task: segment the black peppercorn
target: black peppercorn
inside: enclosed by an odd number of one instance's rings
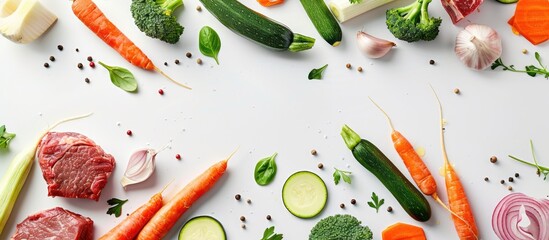
[[[340,206],[340,208],[343,208],[341,209],[345,208],[345,204],[341,203]]]
[[[511,177],[509,177],[508,180],[510,182],[514,182],[514,179]]]
[[[57,47],[59,51],[62,51],[63,50],[63,46],[62,45],[58,45]]]
[[[42,65],[46,68],[49,68],[49,63],[44,63],[44,65]]]
[[[387,212],[392,212],[393,210],[393,209],[390,205],[387,209]]]
[[[241,216],[240,219],[240,221],[245,222],[243,221],[247,221],[246,220],[245,216]]]
[[[50,56],[49,59],[50,61],[54,62],[55,61],[55,57],[54,56]]]
[[[240,194],[236,194],[235,197],[236,200],[241,200],[241,195]]]
[[[267,220],[271,220],[272,219],[271,215],[267,215],[266,218]]]
[[[435,63],[435,61],[431,59],[429,62],[430,65],[434,65]]]
[[[356,203],[356,199],[351,199],[350,203],[351,201],[351,204],[355,205]]]
[[[82,63],[78,63],[77,66],[80,70],[81,69],[83,68],[83,64]]]

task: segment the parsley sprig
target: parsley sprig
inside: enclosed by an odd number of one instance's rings
[[[270,228],[265,229],[263,236],[261,240],[282,240],[283,238],[283,234],[278,234],[274,233],[274,226],[268,227]]]
[[[537,168],[537,172],[538,176],[542,174],[544,175],[544,180],[546,180],[549,174],[549,169],[548,167],[544,167],[539,165],[535,155],[534,149],[533,142],[534,141],[530,140],[530,147],[534,163],[528,162],[524,160],[518,158],[512,155],[508,155],[510,158],[514,160],[528,165],[533,166]]]
[[[3,126],[0,126],[0,149],[7,149],[9,146],[10,141],[16,136],[16,134],[10,133],[7,132],[6,129],[5,125],[1,125]]]
[[[525,66],[525,69],[523,70],[516,69],[514,65],[510,65],[508,66],[504,64],[501,58],[499,58],[491,65],[491,69],[494,70],[499,67],[503,67],[501,68],[505,71],[508,71],[521,73],[525,73],[532,77],[534,77],[539,74],[540,75],[544,75],[545,78],[549,78],[549,71],[546,66],[545,67],[541,61],[540,53],[536,52],[535,53],[535,58],[540,66],[531,65]]]
[[[340,181],[342,178],[343,180],[343,181],[349,184],[351,184],[351,179],[349,175],[352,173],[350,171],[346,171],[340,170],[336,168],[334,168],[335,170],[333,174],[334,179],[334,183],[337,185]]]
[[[107,210],[107,214],[111,215],[114,214],[116,218],[120,217],[120,216],[122,212],[122,207],[128,200],[129,199],[123,200],[121,200],[116,198],[112,198],[107,201],[107,202],[111,207]]]
[[[384,204],[384,199],[379,199],[379,197],[374,193],[376,192],[372,192],[371,200],[372,199],[373,200],[366,203],[372,208],[376,209],[376,213],[378,212],[380,207]]]

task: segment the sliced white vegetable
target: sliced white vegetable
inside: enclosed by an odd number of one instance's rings
[[[3,36],[16,43],[28,43],[38,38],[52,26],[58,18],[46,8],[37,0],[4,0],[0,6],[0,32]]]
[[[359,15],[376,8],[380,6],[395,1],[393,0],[363,0],[359,3],[353,3],[355,4],[350,3],[350,0],[334,0],[328,4],[334,16],[337,18],[339,22],[344,22]]]

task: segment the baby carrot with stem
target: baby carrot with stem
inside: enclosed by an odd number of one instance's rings
[[[228,158],[213,165],[203,173],[192,181],[180,191],[159,210],[145,226],[138,235],[136,239],[137,240],[160,239],[166,235],[179,219],[192,205],[196,201],[209,190],[210,190],[226,171],[228,161],[236,151],[235,150]]]
[[[467,240],[478,239],[478,230],[472,210],[464,189],[457,174],[449,161],[446,150],[444,137],[443,124],[443,112],[442,105],[438,96],[430,84],[430,86],[436,98],[439,107],[440,129],[440,141],[442,153],[444,161],[444,175],[450,209],[455,213],[453,216],[453,222],[460,240]]]
[[[455,213],[446,206],[438,196],[437,191],[437,185],[433,176],[419,155],[415,150],[410,142],[399,132],[395,130],[391,119],[387,113],[370,97],[369,97],[372,102],[385,116],[389,124],[391,131],[391,136],[395,149],[403,161],[414,181],[419,188],[425,195],[430,196],[439,204],[453,215],[459,218]]]
[[[163,205],[163,200],[162,193],[166,188],[170,184],[168,184],[159,192],[153,195],[148,202],[137,209],[133,212],[115,227],[98,239],[101,240],[133,240],[139,233],[142,229],[148,222],[158,211]]]
[[[157,72],[176,84],[185,88],[190,89],[190,87],[174,80],[154,65],[150,59],[126,36],[108,19],[92,0],[73,0],[72,7],[73,13],[93,32],[106,43],[120,54],[127,60],[134,65],[145,70],[152,70]]]

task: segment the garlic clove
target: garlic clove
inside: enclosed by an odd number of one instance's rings
[[[383,39],[378,38],[370,35],[362,31],[358,31],[356,36],[358,48],[370,58],[378,58],[382,57],[388,53],[396,44],[393,42]]]
[[[457,34],[455,46],[455,52],[459,59],[468,67],[478,70],[483,70],[490,66],[496,60],[501,56],[502,50],[501,40],[497,32],[488,26],[476,24],[469,24],[466,28]]]
[[[124,188],[129,185],[138,183],[142,182],[146,180],[151,176],[155,169],[155,159],[157,152],[153,149],[141,149],[132,154],[128,163],[126,170],[122,179],[121,183]]]

